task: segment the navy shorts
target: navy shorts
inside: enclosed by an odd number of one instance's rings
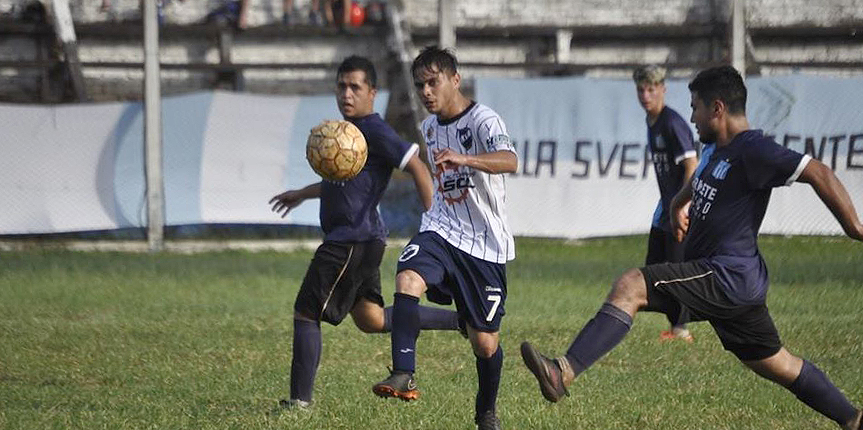
[[[499,332],[501,319],[505,312],[504,306],[507,292],[505,264],[494,263],[477,258],[451,245],[435,232],[426,231],[416,235],[404,249],[398,260],[397,271],[412,270],[422,277],[428,288],[426,294],[429,300],[435,303],[446,305],[455,303],[459,317],[476,330],[484,332]]]
[[[725,349],[731,352],[744,361],[760,360],[776,354],[782,347],[779,335],[765,304],[745,305],[738,304],[729,299],[711,267],[703,260],[694,260],[682,263],[670,263],[651,265],[641,268],[647,287],[648,305],[645,310],[665,313],[670,316],[683,311],[688,314],[690,321],[708,321],[713,327]]]
[[[326,241],[319,246],[306,273],[294,305],[295,311],[309,318],[338,325],[354,307],[357,302],[363,298],[383,306],[384,302],[382,297],[379,267],[385,250],[385,242],[378,240],[363,242],[340,242]]]
[[[650,265],[668,262],[673,263],[684,262],[684,243],[677,241],[672,233],[666,231],[656,227],[651,227],[648,240],[648,250],[646,258],[645,265]]]

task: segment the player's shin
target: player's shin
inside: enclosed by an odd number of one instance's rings
[[[605,303],[598,312],[595,317],[586,324],[570,346],[565,356],[576,375],[580,374],[600,358],[620,343],[632,326],[632,318],[628,313],[609,303]]]
[[[419,307],[419,298],[407,294],[395,293],[392,320],[392,330],[391,339],[393,370],[399,372],[413,373],[415,369],[415,357],[416,341],[420,330]]]
[[[476,398],[476,418],[482,417],[487,411],[494,411],[499,387],[504,355],[502,347],[498,346],[498,348],[492,356],[487,358],[476,356],[476,364],[478,379],[478,390]]]
[[[320,360],[322,345],[320,322],[298,319],[294,319],[294,334],[292,347],[291,380],[291,399],[311,402],[316,373]]]
[[[813,409],[844,427],[850,424],[857,418],[858,412],[836,386],[831,382],[827,376],[811,363],[805,360],[798,378],[787,388],[800,400]]]

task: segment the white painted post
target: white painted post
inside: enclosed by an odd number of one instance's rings
[[[144,136],[145,140],[145,169],[147,189],[147,203],[148,243],[150,252],[161,251],[164,247],[164,203],[162,165],[160,68],[159,59],[159,28],[157,14],[157,0],[143,0],[145,76],[144,80],[145,110]]]

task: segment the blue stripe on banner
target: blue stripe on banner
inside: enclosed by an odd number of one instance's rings
[[[171,225],[193,224],[202,222],[201,203],[201,187],[203,152],[204,141],[210,109],[213,99],[213,92],[208,92],[176,97],[165,98],[163,104],[163,134],[164,150],[165,212],[166,224]]]

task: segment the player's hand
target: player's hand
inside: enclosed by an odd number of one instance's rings
[[[688,214],[691,203],[690,201],[681,207],[673,211],[671,218],[672,230],[676,240],[682,243],[688,231],[689,223],[689,218]]]
[[[467,164],[467,155],[453,151],[448,148],[444,148],[446,149],[434,151],[434,164],[439,166],[443,169],[452,169],[458,166]]]
[[[301,203],[304,199],[298,190],[289,190],[273,197],[269,202],[272,206],[272,210],[278,214],[283,218],[288,214],[288,212]]]

